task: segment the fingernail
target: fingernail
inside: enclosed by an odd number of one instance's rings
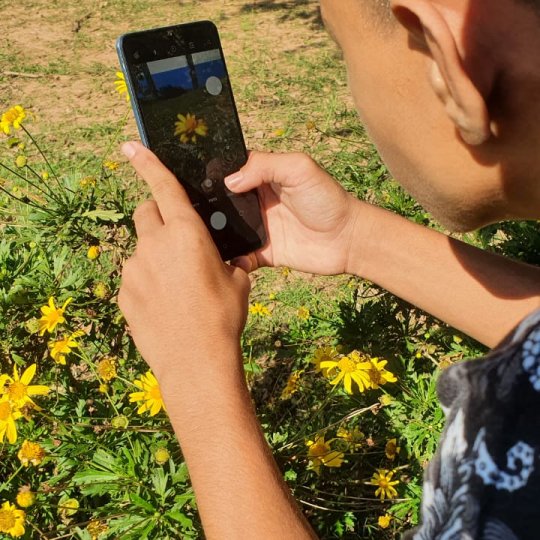
[[[224,179],[226,186],[230,189],[232,189],[237,186],[240,185],[244,177],[244,176],[240,171],[229,176]]]
[[[129,159],[130,159],[135,155],[136,151],[136,146],[131,142],[127,142],[122,145],[121,148],[122,153]]]

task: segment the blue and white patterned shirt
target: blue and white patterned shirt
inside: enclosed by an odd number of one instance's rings
[[[528,317],[497,347],[484,358],[455,365],[444,372],[438,382],[439,397],[446,416],[446,426],[437,452],[426,472],[422,508],[422,524],[416,529],[405,534],[404,540],[540,540],[540,309]]]

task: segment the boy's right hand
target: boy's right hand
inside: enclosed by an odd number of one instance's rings
[[[298,153],[282,154],[251,152],[247,164],[237,173],[229,176],[225,182],[230,191],[239,193],[257,189],[269,241],[262,249],[233,261],[235,265],[249,272],[263,266],[284,266],[304,272],[329,275],[349,272],[349,255],[361,202],[343,189],[336,181],[305,154]]]

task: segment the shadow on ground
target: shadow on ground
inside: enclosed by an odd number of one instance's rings
[[[300,19],[305,21],[310,24],[311,28],[322,29],[323,25],[318,2],[313,0],[296,0],[290,1],[268,0],[254,0],[242,6],[240,10],[241,13],[263,12],[268,12],[283,11],[283,13],[279,18],[280,22],[293,19]]]

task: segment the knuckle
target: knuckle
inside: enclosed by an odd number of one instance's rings
[[[265,155],[265,153],[259,151],[251,150],[250,150],[248,154],[248,158],[246,163],[242,169],[244,169],[251,166],[255,166],[260,160],[263,155]]]
[[[146,200],[138,205],[135,210],[133,214],[133,219],[136,221],[146,214],[151,210],[152,210],[155,204],[154,201],[150,200]]]
[[[191,228],[187,227],[187,223],[186,217],[183,213],[179,211],[169,217],[165,226],[168,231],[174,231],[175,235],[177,230],[181,230],[183,232],[191,230]]]
[[[308,154],[302,153],[295,153],[291,156],[295,161],[298,168],[304,172],[312,173],[314,169],[318,167],[316,163]]]
[[[128,294],[124,286],[122,285],[119,290],[117,297],[117,300],[118,306],[123,313],[127,312],[128,304]]]
[[[132,277],[136,271],[136,263],[133,258],[129,258],[123,263],[121,278],[122,276],[122,287],[125,288],[126,284]]]

